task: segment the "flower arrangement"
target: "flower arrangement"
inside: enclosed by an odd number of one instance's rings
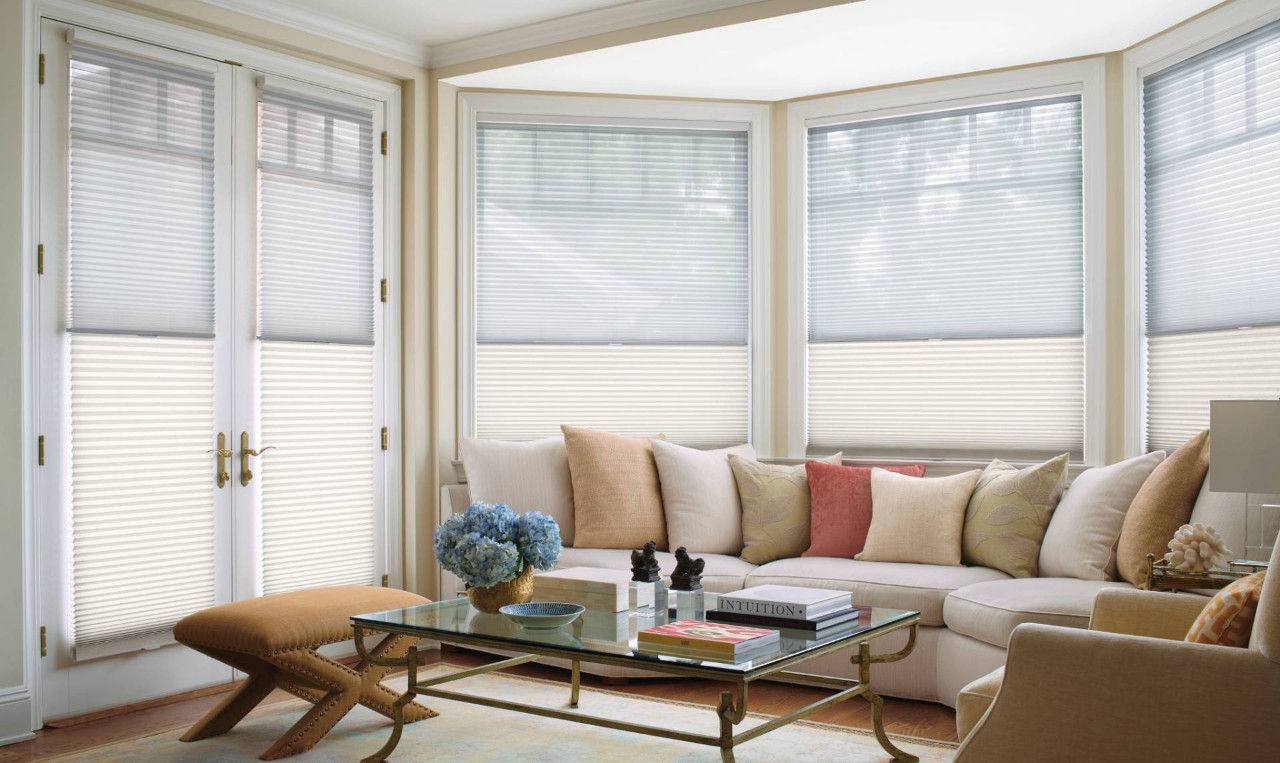
[[[554,566],[563,548],[558,524],[551,516],[535,511],[518,514],[504,504],[475,502],[463,513],[451,516],[436,529],[434,536],[434,550],[441,565],[464,581],[471,588],[487,588],[515,579],[529,567],[546,570]]]

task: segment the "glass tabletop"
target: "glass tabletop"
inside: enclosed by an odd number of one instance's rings
[[[777,646],[742,661],[699,659],[642,651],[637,648],[637,635],[641,630],[679,620],[706,620],[706,612],[716,607],[716,594],[671,592],[669,609],[643,608],[617,612],[589,609],[573,623],[551,630],[524,628],[500,614],[486,614],[474,608],[466,597],[352,617],[353,624],[373,630],[389,629],[453,643],[481,641],[515,649],[525,646],[550,647],[559,650],[582,653],[582,659],[588,661],[591,654],[625,658],[660,669],[662,663],[693,665],[735,672],[755,670],[806,652],[815,651],[917,617],[919,612],[875,607],[859,607],[856,620],[815,633],[793,628],[772,628],[781,634]]]

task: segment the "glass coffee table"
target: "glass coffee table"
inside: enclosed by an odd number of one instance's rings
[[[393,705],[394,727],[386,744],[364,762],[385,761],[399,743],[404,723],[403,708],[418,695],[440,698],[720,748],[722,761],[734,761],[734,747],[852,697],[862,696],[872,704],[873,729],[877,740],[896,762],[919,760],[892,745],[883,727],[883,700],[869,688],[871,665],[902,660],[912,652],[918,634],[919,612],[862,606],[857,620],[815,635],[794,629],[780,629],[781,638],[776,650],[739,662],[703,660],[637,651],[636,632],[677,619],[705,619],[705,611],[715,607],[715,594],[679,594],[670,610],[648,608],[616,613],[588,609],[577,621],[555,630],[526,629],[507,620],[503,615],[480,613],[464,598],[352,617],[359,655],[370,664],[408,669],[407,690]],[[570,708],[577,708],[580,694],[580,664],[586,662],[717,681],[727,684],[716,710],[719,721],[718,735],[692,733],[488,697],[460,693],[437,688],[448,682],[546,658],[561,658],[571,662]],[[402,659],[387,659],[368,653],[362,638],[372,632],[404,634],[454,645],[520,652],[519,656],[441,676],[419,679],[416,646]],[[749,684],[762,678],[830,689],[834,693],[795,711],[734,733],[746,716]],[[817,657],[849,647],[857,648],[851,660],[857,668],[856,680],[798,672],[790,668]],[[907,644],[891,654],[872,654],[870,640],[907,628]]]

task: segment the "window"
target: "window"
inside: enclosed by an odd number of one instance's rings
[[[1143,254],[1145,269],[1146,448],[1174,448],[1208,425],[1210,399],[1257,398],[1280,396],[1280,256],[1275,233],[1280,226],[1280,178],[1275,165],[1280,153],[1280,23],[1274,23],[1145,77],[1142,90],[1143,204]]]
[[[474,135],[474,435],[489,438],[527,439],[558,434],[561,423],[595,427],[632,435],[666,434],[672,441],[703,446],[730,444],[748,440],[751,359],[749,133],[744,125],[640,125],[615,119],[604,125],[565,123],[479,114]]]
[[[808,449],[880,457],[1034,457],[1066,452],[1082,459],[1085,436],[1085,365],[1082,131],[1082,97],[1076,93],[865,120],[822,120],[806,130],[807,372],[806,424]]]

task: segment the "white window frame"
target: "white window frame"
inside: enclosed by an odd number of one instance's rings
[[[807,440],[807,128],[1071,94],[1081,95],[1082,121],[1084,255],[1085,438],[1082,466],[1104,463],[1106,406],[1106,176],[1105,58],[1096,58],[882,89],[792,103],[787,108],[788,204],[788,338],[788,457],[806,458]],[[925,459],[958,467],[985,464],[961,459]],[[874,463],[907,462],[921,459],[874,459]]]
[[[82,0],[24,0],[23,121],[24,251],[33,251],[40,227],[39,117],[40,85],[36,77],[43,20],[51,20],[213,60],[234,62],[257,71],[381,103],[388,137],[387,159],[375,197],[383,203],[380,262],[375,263],[375,277],[389,279],[386,303],[375,303],[387,317],[382,321],[383,365],[378,370],[378,389],[389,434],[388,449],[375,451],[375,457],[385,460],[385,518],[379,554],[385,561],[390,586],[401,587],[408,564],[404,534],[402,446],[403,442],[400,280],[402,268],[401,233],[401,87],[398,81],[367,76],[237,40]],[[23,605],[24,665],[22,684],[0,702],[27,702],[33,730],[43,725],[40,661],[31,645],[39,640],[38,519],[50,498],[42,493],[36,446],[38,431],[42,356],[40,280],[32,260],[24,260],[24,319],[22,358],[23,451]]]
[[[1146,451],[1147,369],[1145,346],[1146,325],[1145,208],[1142,93],[1144,78],[1280,19],[1280,8],[1274,0],[1237,0],[1124,52],[1123,60],[1124,157],[1125,299],[1125,369],[1124,455],[1131,458]]]
[[[457,228],[458,260],[457,288],[458,344],[457,390],[459,438],[475,436],[475,281],[475,142],[478,116],[552,124],[623,125],[641,127],[707,126],[711,124],[746,125],[748,134],[749,232],[749,391],[748,395],[749,439],[758,449],[765,450],[770,444],[769,247],[769,105],[464,92],[459,94],[457,126],[458,142]]]

